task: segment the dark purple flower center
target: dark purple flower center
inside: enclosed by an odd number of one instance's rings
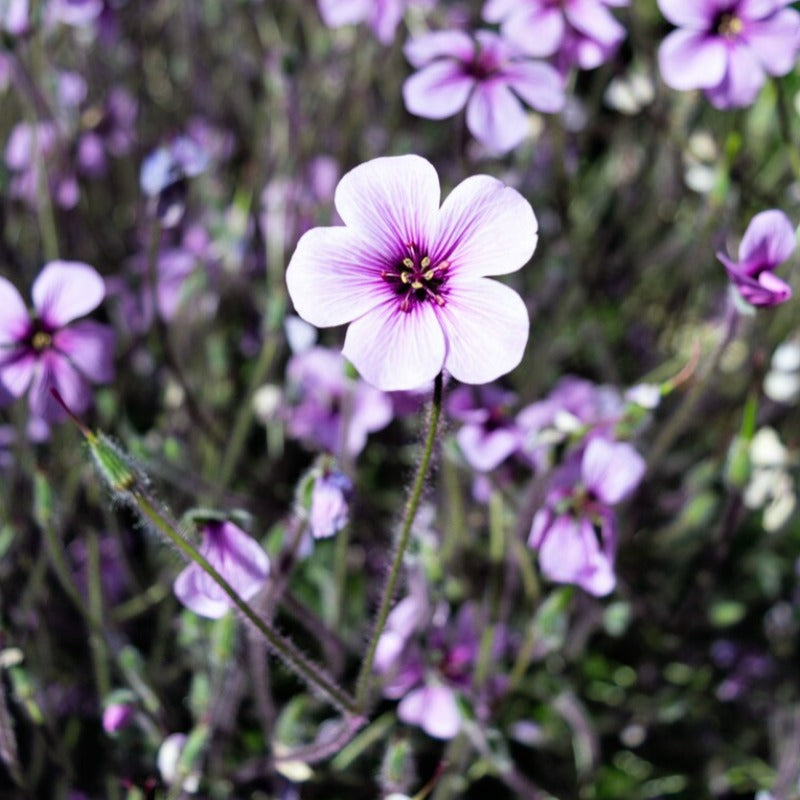
[[[23,341],[25,346],[29,349],[37,353],[41,353],[51,347],[53,343],[53,331],[40,320],[33,320],[29,332]]]
[[[431,301],[440,306],[445,305],[446,285],[450,263],[445,260],[434,263],[428,255],[422,255],[414,244],[408,244],[408,255],[401,260],[394,269],[382,272],[381,277],[391,285],[400,302],[400,311],[409,312],[418,304]]]
[[[744,26],[742,20],[730,11],[720,13],[715,21],[714,28],[719,35],[728,38],[734,38],[742,32]]]

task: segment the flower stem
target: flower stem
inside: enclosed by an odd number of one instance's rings
[[[418,466],[411,492],[406,503],[401,531],[387,580],[366,655],[356,682],[356,704],[358,709],[363,710],[367,702],[373,665],[379,640],[387,620],[399,577],[413,522],[417,512],[434,447],[439,418],[441,413],[443,380],[441,372],[435,379],[433,396],[423,454]]]
[[[354,700],[292,643],[280,634],[269,624],[260,618],[227,581],[201,553],[179,533],[174,524],[166,519],[145,494],[140,489],[133,489],[130,494],[139,511],[189,559],[200,566],[219,586],[241,613],[255,626],[268,642],[275,653],[281,657],[289,667],[312,687],[324,695],[333,706],[347,712],[356,713],[357,706]]]

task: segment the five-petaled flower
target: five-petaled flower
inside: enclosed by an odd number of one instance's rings
[[[88,320],[72,324],[74,320],[87,314],[98,306],[105,296],[104,280],[91,266],[78,262],[52,261],[45,266],[31,288],[35,311],[30,314],[18,290],[7,279],[0,277],[0,387],[16,398],[29,390],[29,404],[33,418],[48,421],[57,421],[64,418],[65,412],[51,397],[49,389],[56,388],[70,409],[79,413],[87,408],[91,399],[90,382],[105,383],[113,378],[114,333],[108,326]]]
[[[549,113],[561,111],[565,104],[563,79],[550,64],[527,57],[498,35],[489,31],[477,31],[474,38],[461,31],[453,30],[424,34],[409,41],[405,48],[406,58],[419,70],[405,81],[403,91],[405,105],[410,112],[424,118],[443,119],[452,116],[466,106],[466,124],[471,133],[489,150],[498,154],[505,153],[521,143],[530,132],[530,121],[520,99],[537,110]]]
[[[792,292],[789,285],[773,274],[773,270],[790,256],[796,245],[795,231],[787,216],[782,211],[773,209],[759,213],[750,221],[739,248],[739,262],[734,261],[721,252],[716,255],[727,269],[730,278],[744,300],[755,306],[767,307],[777,305],[790,299]]]
[[[658,0],[661,11],[679,29],[669,34],[659,48],[659,62],[662,75],[668,86],[680,90],[703,89],[711,103],[718,108],[744,107],[754,102],[768,75],[783,76],[793,69],[800,45],[800,12],[787,8],[788,0]]]
[[[299,315],[320,328],[348,323],[343,352],[368,382],[383,390],[411,389],[433,379],[443,368],[464,383],[488,383],[519,365],[528,337],[529,321],[525,305],[516,291],[486,277],[518,271],[531,257],[537,241],[537,222],[530,204],[515,190],[486,175],[472,176],[456,187],[440,208],[440,187],[435,168],[420,156],[376,158],[349,171],[336,189],[335,204],[345,226],[315,228],[303,234],[287,268],[288,290]]]

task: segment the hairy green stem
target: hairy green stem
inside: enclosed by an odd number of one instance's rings
[[[247,620],[257,628],[271,646],[274,652],[282,658],[289,667],[311,687],[317,689],[335,707],[351,713],[357,713],[357,703],[328,676],[293,644],[257,615],[250,606],[204,556],[178,532],[175,525],[169,521],[165,517],[139,489],[133,489],[131,493],[133,501],[141,513],[189,559],[206,572],[218,585]]]
[[[381,602],[365,658],[362,664],[356,683],[356,703],[358,709],[364,710],[368,697],[373,666],[379,639],[384,629],[393,599],[409,540],[411,528],[417,512],[433,451],[442,403],[442,386],[443,380],[441,372],[435,379],[433,396],[423,454],[418,466],[411,492],[406,503],[402,527],[392,563],[384,589]]]

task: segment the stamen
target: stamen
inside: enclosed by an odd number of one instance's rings
[[[37,351],[40,352],[50,347],[52,343],[52,339],[51,335],[43,331],[37,331],[33,336],[31,342],[32,347]]]
[[[413,269],[414,267],[414,262],[411,257],[407,257],[403,259],[402,264],[408,268],[409,269]]]
[[[420,263],[421,268],[425,269],[430,266],[431,262],[431,260],[428,256],[424,256]]]

